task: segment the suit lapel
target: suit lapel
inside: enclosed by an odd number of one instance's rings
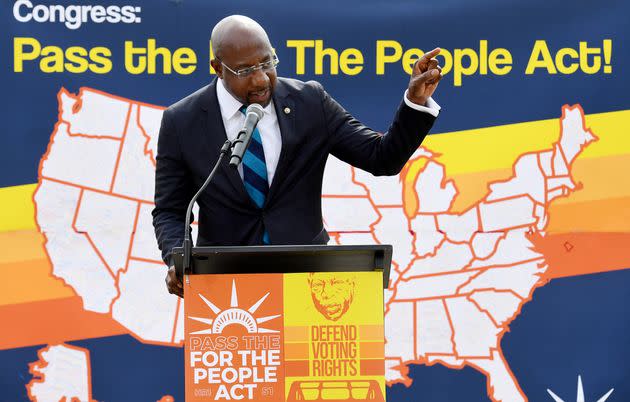
[[[282,141],[282,145],[278,163],[270,189],[266,199],[265,205],[268,205],[278,190],[286,176],[286,172],[290,163],[289,157],[292,153],[297,141],[297,137],[295,129],[295,105],[285,83],[279,78],[275,87],[273,97],[274,105],[280,130]]]
[[[210,142],[212,149],[212,154],[218,154],[220,149],[227,139],[226,131],[223,122],[216,92],[216,88],[217,78],[215,78],[208,88],[207,100],[204,105],[207,112],[207,129],[205,135],[210,138]],[[237,170],[229,167],[229,155],[227,155],[222,162],[220,168],[231,183],[239,198],[245,198],[251,201],[250,197],[247,193],[242,180]]]

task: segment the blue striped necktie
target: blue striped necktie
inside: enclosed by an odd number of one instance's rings
[[[251,141],[243,157],[242,163],[243,169],[243,179],[245,187],[249,195],[258,207],[262,208],[269,190],[267,170],[261,136],[257,127],[252,134]],[[270,240],[266,228],[263,235],[263,244],[270,244]],[[243,106],[238,110],[245,115],[246,106]]]

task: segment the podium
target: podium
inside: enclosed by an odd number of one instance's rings
[[[184,313],[185,361],[186,401],[234,400],[279,402],[294,401],[385,401],[383,299],[383,289],[388,284],[392,250],[390,245],[362,246],[318,246],[301,246],[195,247],[191,255],[191,272],[183,276],[185,303]],[[178,275],[182,275],[183,250],[175,248],[172,253]]]

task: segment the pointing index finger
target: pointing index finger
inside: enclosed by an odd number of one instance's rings
[[[413,68],[414,73],[419,74],[425,71],[428,67],[429,63],[434,57],[440,53],[441,49],[438,47],[421,56],[416,62]]]
[[[427,62],[440,53],[441,49],[438,47],[426,53],[422,56],[421,61]]]

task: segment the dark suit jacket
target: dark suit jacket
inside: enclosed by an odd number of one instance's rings
[[[197,201],[200,207],[198,245],[260,245],[265,227],[273,244],[324,244],[330,239],[323,226],[321,208],[322,177],[329,153],[352,165],[376,175],[394,175],[398,173],[429,131],[435,119],[430,114],[413,110],[402,101],[387,134],[380,134],[370,129],[355,119],[327,94],[318,82],[278,78],[273,97],[282,138],[282,147],[278,165],[263,208],[258,208],[249,196],[237,171],[229,167],[225,158],[213,181]],[[172,247],[181,246],[183,240],[185,213],[189,201],[205,180],[218,157],[226,136],[217,98],[215,81],[169,107],[163,114],[158,143],[155,196],[153,222],[159,246],[167,264]]]

